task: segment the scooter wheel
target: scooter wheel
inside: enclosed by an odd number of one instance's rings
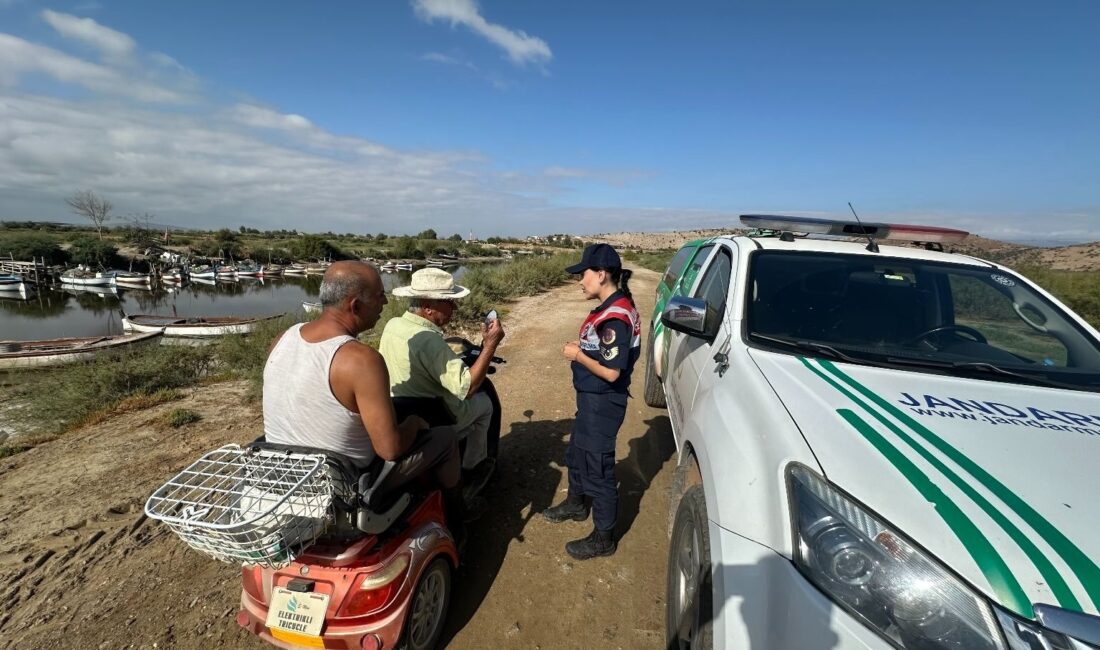
[[[452,577],[451,565],[442,555],[432,561],[421,576],[417,585],[406,621],[403,642],[399,647],[405,650],[432,650],[437,647],[442,634],[449,606]]]

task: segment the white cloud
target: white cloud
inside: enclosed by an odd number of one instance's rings
[[[135,51],[135,41],[127,35],[102,25],[92,19],[79,17],[46,9],[41,12],[42,18],[62,36],[71,39],[90,45],[100,51],[106,58],[123,59],[130,56]]]
[[[549,46],[543,39],[526,34],[523,30],[515,30],[486,21],[474,0],[413,0],[413,6],[418,17],[427,22],[438,20],[448,21],[452,26],[463,25],[505,51],[511,61],[517,64],[536,63],[548,63],[553,56]]]
[[[44,74],[60,82],[78,85],[90,90],[108,95],[123,96],[147,102],[171,103],[184,101],[186,97],[182,93],[163,87],[151,82],[127,76],[117,69],[79,59],[59,51],[9,35],[0,33],[0,82],[9,85],[16,83],[23,76],[30,73]]]

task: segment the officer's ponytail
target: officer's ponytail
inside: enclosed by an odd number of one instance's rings
[[[607,269],[613,282],[617,285],[617,289],[634,305],[634,301],[628,285],[629,279],[632,277],[633,271],[629,269],[616,268]]]

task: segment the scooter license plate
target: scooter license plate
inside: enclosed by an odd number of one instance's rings
[[[330,598],[329,594],[296,592],[280,587],[275,587],[272,592],[266,624],[276,638],[291,641],[290,637],[294,637],[292,642],[313,647],[323,647],[320,636]]]

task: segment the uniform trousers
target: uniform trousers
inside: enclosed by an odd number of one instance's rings
[[[620,393],[594,393],[578,392],[576,419],[566,454],[569,482],[569,494],[571,498],[586,497],[591,499],[594,525],[596,529],[603,531],[613,531],[617,520],[618,508],[618,491],[614,473],[615,461],[615,441],[626,414],[627,395]]]

